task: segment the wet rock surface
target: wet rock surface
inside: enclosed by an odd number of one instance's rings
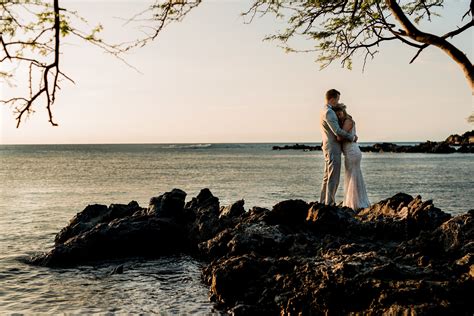
[[[474,209],[460,216],[452,217],[434,206],[433,202],[401,193],[359,211],[298,200],[281,201],[271,209],[254,207],[246,212],[243,199],[227,206],[221,206],[218,199],[207,189],[202,189],[198,196],[185,203],[186,192],[176,189],[151,199],[149,208],[142,208],[135,202],[125,205],[91,205],[74,217],[68,225],[57,234],[53,249],[32,259],[32,263],[50,266],[72,265],[89,261],[131,256],[160,256],[180,252],[189,253],[206,263],[201,278],[210,287],[210,297],[219,309],[238,315],[305,315],[361,313],[384,314],[443,314],[472,315],[474,308],[471,297],[474,292]],[[120,268],[113,273],[123,273]]]

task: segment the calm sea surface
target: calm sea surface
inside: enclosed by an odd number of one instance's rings
[[[150,198],[177,187],[188,192],[188,199],[197,195],[200,189],[207,187],[225,204],[244,198],[247,208],[254,206],[270,207],[281,200],[299,198],[308,201],[318,200],[324,160],[321,152],[283,151],[271,151],[272,146],[281,144],[232,144],[164,145],[145,144],[141,145],[0,145],[0,313],[22,312],[27,313],[104,313],[108,312],[127,313],[131,312],[204,314],[215,313],[207,297],[207,287],[200,282],[200,263],[186,256],[178,256],[146,261],[139,258],[120,262],[114,261],[68,269],[54,269],[31,266],[23,263],[24,258],[52,247],[55,234],[77,213],[89,204],[127,203],[134,199],[146,208]],[[461,214],[474,207],[474,154],[417,154],[363,153],[362,167],[370,200],[375,202],[401,192],[433,199],[436,206],[453,214]],[[125,274],[110,275],[111,269],[121,263],[125,264]],[[343,197],[342,178],[338,199]]]

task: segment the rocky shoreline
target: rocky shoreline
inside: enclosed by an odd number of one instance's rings
[[[471,295],[474,291],[474,210],[455,217],[436,208],[432,202],[401,193],[361,210],[310,203],[300,200],[281,201],[271,209],[255,207],[245,211],[243,199],[227,206],[221,206],[218,199],[206,188],[185,204],[186,193],[178,188],[150,200],[148,208],[141,207],[134,200],[128,204],[90,205],[77,215],[56,235],[54,248],[31,259],[32,264],[54,267],[67,266],[107,259],[135,256],[154,257],[177,253],[187,253],[207,263],[202,272],[202,279],[210,288],[210,297],[218,309],[238,315],[301,315],[358,313],[365,314],[444,314],[471,315],[474,311]],[[116,273],[128,273],[121,266]]]
[[[438,142],[428,141],[414,145],[399,145],[392,143],[382,142],[384,143],[377,143],[371,146],[361,146],[360,148],[362,152],[381,152],[404,153],[440,153],[445,154],[458,152],[459,153],[474,153],[474,129],[473,131],[467,132],[462,135],[456,135],[458,134],[451,135],[444,141]],[[321,146],[312,146],[300,144],[294,144],[296,145],[274,146],[271,148],[274,150],[293,150],[316,151],[322,150]]]
[[[273,150],[295,150],[314,151],[321,151],[323,147],[319,146],[312,146],[306,145],[296,144],[294,145],[277,146],[273,146],[272,149]]]

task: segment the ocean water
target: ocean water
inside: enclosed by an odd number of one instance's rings
[[[220,199],[222,206],[243,198],[248,209],[254,206],[270,207],[283,199],[301,199],[312,201],[318,200],[324,160],[321,152],[285,151],[271,151],[272,146],[285,144],[192,144],[188,145],[156,144],[132,145],[0,145],[0,313],[128,313],[133,312],[175,314],[217,314],[207,296],[208,288],[200,282],[201,263],[186,256],[177,256],[151,260],[136,258],[124,261],[111,261],[65,269],[55,269],[32,266],[24,263],[25,258],[35,253],[49,249],[53,244],[54,235],[77,213],[89,204],[127,203],[134,199],[145,208],[150,198],[179,187],[188,193],[188,200],[198,194],[200,189],[207,187]],[[376,202],[400,192],[422,196],[424,200],[433,199],[436,206],[454,215],[463,213],[474,207],[474,154],[419,154],[363,153],[362,167],[370,200]],[[110,271],[119,264],[125,264],[125,273],[111,276]],[[336,198],[342,200],[343,178]]]

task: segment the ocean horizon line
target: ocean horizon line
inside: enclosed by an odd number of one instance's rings
[[[285,141],[275,142],[259,141],[257,142],[122,142],[87,143],[0,143],[0,146],[32,146],[55,145],[230,145],[234,144],[236,145],[271,144],[302,144],[300,145],[309,144],[319,145],[323,142],[319,141]],[[415,144],[425,142],[428,140],[422,141],[400,141],[380,140],[377,141],[368,141],[358,142],[361,144],[389,143],[396,143],[394,144],[402,143],[404,144],[411,143]]]

